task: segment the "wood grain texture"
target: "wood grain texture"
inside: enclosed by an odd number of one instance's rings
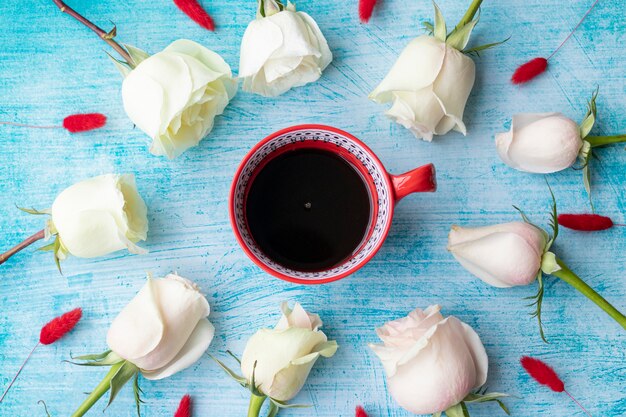
[[[259,327],[272,325],[278,317],[279,302],[295,299],[322,316],[326,333],[342,346],[334,358],[318,362],[297,402],[313,404],[312,408],[283,411],[284,416],[351,417],[357,404],[363,404],[372,417],[408,417],[387,394],[382,366],[365,344],[376,341],[374,328],[417,307],[440,302],[444,311],[474,326],[490,354],[489,388],[516,396],[506,401],[515,417],[572,416],[581,414],[569,400],[530,381],[517,362],[522,354],[536,355],[553,365],[571,391],[595,416],[626,416],[626,334],[594,305],[563,284],[548,278],[544,308],[545,327],[552,344],[542,344],[523,297],[535,293],[532,287],[503,290],[488,287],[462,269],[446,251],[447,232],[453,223],[479,225],[516,219],[515,203],[542,225],[547,225],[550,197],[543,177],[513,171],[498,160],[493,143],[494,133],[508,129],[512,113],[560,111],[578,121],[584,115],[587,98],[599,84],[597,134],[626,132],[625,0],[600,3],[574,37],[552,61],[548,72],[524,87],[512,87],[508,78],[519,64],[535,56],[547,55],[576,23],[591,1],[522,0],[486,1],[472,42],[476,44],[499,40],[512,34],[511,41],[477,58],[477,81],[466,110],[467,138],[455,132],[425,144],[381,115],[385,108],[367,100],[366,95],[380,81],[403,46],[421,32],[420,21],[432,18],[430,1],[381,0],[368,26],[358,23],[357,2],[302,0],[297,6],[315,17],[333,50],[334,60],[318,82],[271,100],[240,91],[203,143],[171,162],[149,155],[146,137],[127,120],[121,104],[119,75],[102,50],[107,46],[46,0],[0,1],[0,120],[54,125],[73,112],[104,112],[110,120],[103,130],[72,136],[61,130],[40,131],[0,126],[0,227],[3,246],[8,247],[43,227],[42,219],[19,212],[13,204],[46,208],[60,190],[79,180],[102,173],[136,173],[139,190],[149,206],[149,255],[133,256],[122,252],[94,260],[70,259],[63,264],[65,276],[59,275],[49,254],[27,250],[0,268],[0,388],[5,386],[37,338],[40,324],[76,306],[84,307],[84,320],[62,343],[39,348],[0,409],[0,416],[44,415],[38,400],[45,400],[53,416],[69,415],[105,373],[60,362],[70,355],[103,351],[108,324],[142,285],[146,270],[160,276],[174,270],[199,282],[208,295],[217,332],[210,351],[221,357],[226,349],[241,353],[248,337]],[[312,287],[293,285],[269,277],[247,259],[234,240],[227,216],[227,196],[233,173],[247,150],[267,134],[290,125],[311,122],[333,125],[353,133],[371,146],[392,173],[400,173],[430,161],[438,167],[439,192],[408,197],[398,206],[390,236],[379,254],[361,271],[334,284]],[[239,41],[255,12],[255,1],[202,2],[216,19],[217,32],[206,32],[178,11],[171,1],[73,0],[71,5],[105,27],[115,21],[120,40],[156,53],[177,38],[194,39],[221,54],[237,73]],[[166,381],[141,381],[146,394],[145,416],[171,416],[184,393],[192,394],[198,415],[229,417],[245,415],[247,393],[228,379],[208,357]],[[555,247],[566,262],[617,307],[626,310],[626,227],[593,234],[563,231]],[[626,223],[626,153],[622,145],[600,149],[592,167],[596,208],[619,223]],[[580,171],[568,170],[549,177],[563,213],[588,210]],[[125,388],[105,416],[134,416],[132,390]],[[461,16],[468,1],[440,0],[439,5],[450,23]],[[473,417],[502,415],[494,404],[472,406]],[[98,415],[106,404],[98,403],[90,415]]]

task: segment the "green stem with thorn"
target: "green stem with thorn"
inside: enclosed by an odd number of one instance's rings
[[[81,405],[70,417],[80,417],[87,413],[91,408],[110,388],[111,381],[116,374],[119,370],[126,362],[122,361],[111,366],[110,370],[100,383],[96,387],[89,395]]]
[[[592,148],[595,147],[613,144],[626,142],[626,135],[615,135],[611,136],[588,136],[583,139],[590,143]]]
[[[626,330],[626,317],[592,288],[573,272],[559,259],[556,259],[557,263],[561,269],[550,274],[559,278],[576,289],[601,308],[611,317]]]

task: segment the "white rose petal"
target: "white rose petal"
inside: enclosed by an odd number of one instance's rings
[[[423,35],[412,40],[404,49],[387,75],[369,96],[374,101],[378,103],[394,102],[386,115],[412,132],[416,137],[431,141],[433,135],[442,135],[453,129],[466,135],[466,128],[462,120],[465,106],[475,80],[475,66],[473,61],[463,53],[430,36]]]
[[[129,117],[136,125],[153,139],[151,152],[156,155],[165,155],[172,159],[189,148],[197,145],[212,129],[215,116],[220,115],[236,93],[237,83],[232,77],[231,69],[219,55],[190,40],[177,40],[164,50],[144,60],[124,78],[122,93],[125,110]]]
[[[523,222],[513,222],[491,226],[472,228],[465,228],[453,226],[449,234],[448,249],[464,268],[485,282],[496,287],[508,287],[529,284],[535,280],[539,272],[541,264],[541,259],[547,243],[546,235],[544,231],[530,224]]]
[[[518,170],[533,173],[552,173],[568,168],[574,164],[583,145],[578,125],[572,120],[559,113],[547,113],[543,114],[519,114],[514,116],[511,124],[511,128],[509,132],[500,133],[496,135],[496,145],[500,158],[508,165]]]
[[[251,382],[253,372],[256,385],[264,394],[280,401],[287,401],[294,397],[301,389],[304,384],[313,365],[320,356],[327,357],[333,356],[337,349],[337,344],[333,341],[328,341],[326,335],[322,332],[317,330],[322,324],[318,315],[308,313],[297,303],[292,310],[283,303],[283,315],[275,329],[261,329],[250,338],[244,351],[241,362],[242,374]]]
[[[150,279],[133,299],[120,313],[112,323],[107,336],[107,342],[111,350],[121,357],[139,367],[148,379],[160,379],[171,375],[193,364],[207,349],[213,337],[214,331],[213,326],[206,319],[210,312],[210,308],[206,299],[192,282],[176,275],[171,274],[161,279]]]
[[[439,312],[440,306],[431,306],[424,311],[417,309],[404,318],[386,323],[383,327],[376,330],[384,344],[370,346],[384,365],[387,376],[389,392],[399,405],[414,414],[429,414],[443,411],[463,400],[471,390],[478,388],[486,382],[488,367],[488,358],[479,337],[471,327],[454,317],[444,318]]]
[[[74,256],[88,258],[100,256],[126,248],[133,253],[146,253],[134,243],[147,238],[148,225],[146,205],[137,191],[134,176],[129,174],[121,175],[108,174],[92,178],[75,184],[64,190],[55,200],[51,209],[51,229],[55,229],[64,248]]]
[[[239,77],[243,79],[243,90],[270,97],[280,95],[292,88],[316,81],[324,70],[332,60],[332,54],[323,35],[315,21],[306,13],[287,9],[280,12],[256,19],[249,24],[244,34],[241,45]]]

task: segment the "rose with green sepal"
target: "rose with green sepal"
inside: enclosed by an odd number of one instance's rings
[[[449,33],[440,9],[435,5],[435,24],[424,24],[430,33],[413,39],[404,49],[382,82],[370,93],[369,98],[378,103],[392,103],[392,107],[385,113],[389,118],[408,129],[418,138],[431,141],[434,135],[443,135],[453,129],[466,135],[467,130],[463,120],[464,109],[475,80],[475,64],[469,55],[478,55],[482,51],[500,44],[505,41],[474,47],[467,47],[471,34],[479,19],[474,17],[483,0],[474,0],[458,24]]]
[[[545,231],[532,223],[520,210],[524,222],[515,222],[488,226],[469,228],[453,226],[448,239],[448,249],[465,269],[488,284],[497,287],[508,287],[524,285],[537,281],[539,289],[536,295],[528,298],[534,301],[530,304],[535,308],[533,316],[537,318],[542,339],[546,342],[541,319],[541,311],[544,294],[543,274],[553,275],[572,286],[601,308],[621,326],[626,330],[626,317],[575,274],[550,250],[558,235],[558,228],[556,203],[553,196],[552,218],[550,224],[553,231],[551,236]]]

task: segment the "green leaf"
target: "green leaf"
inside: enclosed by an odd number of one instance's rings
[[[495,392],[491,393],[485,393],[469,393],[463,401],[466,403],[475,403],[492,402],[496,402],[504,410],[507,415],[511,415],[509,411],[505,404],[499,399],[509,397],[509,395],[502,393]]]
[[[583,139],[589,134],[593,127],[595,123],[597,114],[596,100],[599,92],[599,86],[592,95],[591,99],[588,102],[588,109],[585,117],[579,127],[581,136]]]
[[[464,402],[461,402],[451,407],[446,410],[445,411],[447,417],[469,417],[469,413],[468,413],[466,408],[463,403]]]
[[[435,11],[435,21],[433,33],[435,38],[445,43],[447,36],[447,30],[445,21],[440,9],[433,0],[433,4]]]
[[[289,404],[283,401],[281,401],[274,399],[270,397],[270,400],[272,404],[273,404],[280,409],[299,408],[308,408],[312,407],[312,405],[304,404]]]
[[[227,350],[226,353],[234,359],[237,363],[241,365],[241,360],[229,350]]]
[[[123,44],[123,45],[127,51],[134,62],[135,66],[139,65],[141,62],[150,57],[150,55],[146,52],[138,48],[128,44]]]
[[[555,197],[553,192],[546,178],[546,183],[550,192],[552,200],[552,208],[551,212],[550,225],[552,229],[552,236],[547,245],[545,251],[548,251],[558,236],[559,232],[559,225],[558,220],[557,205]]]
[[[141,417],[141,413],[140,408],[141,404],[145,402],[141,399],[141,395],[143,392],[139,386],[138,380],[139,374],[139,372],[137,372],[134,377],[133,384],[133,390],[134,398],[136,406],[136,409],[138,417]]]
[[[82,366],[110,366],[124,361],[125,360],[110,350],[108,350],[100,354],[84,355],[82,356],[72,357],[73,360],[86,361],[82,362],[66,361],[75,365]]]
[[[473,55],[480,56],[480,52],[500,45],[510,40],[511,36],[509,36],[509,37],[501,41],[482,45],[474,47],[467,49],[467,48],[462,50],[462,52],[468,55]]]
[[[60,259],[58,255],[58,254],[61,249],[61,244],[58,235],[53,243],[53,255],[55,263],[60,274],[63,275],[63,274],[60,263]]]
[[[538,289],[537,293],[533,296],[524,298],[530,300],[536,300],[527,306],[531,307],[535,306],[535,311],[531,313],[531,317],[537,317],[541,337],[544,343],[548,343],[544,333],[541,316],[542,312],[542,305],[544,293],[543,273],[540,270],[537,277]]]
[[[432,23],[430,22],[422,22],[423,27],[427,30],[428,34],[432,36],[434,33],[434,27]]]
[[[36,250],[43,251],[50,251],[54,250],[55,246],[55,242],[53,242],[49,244],[41,247]],[[55,240],[56,242],[56,239]]]
[[[113,377],[110,382],[110,394],[108,403],[106,408],[112,403],[123,386],[132,378],[139,372],[139,368],[130,362],[126,360]]]
[[[447,38],[446,42],[449,46],[461,51],[464,49],[469,41],[472,31],[478,21],[478,18],[471,21],[462,27],[458,30],[455,29]]]
[[[16,209],[17,208],[20,210],[29,214],[36,215],[49,215],[50,213],[50,209],[41,210],[37,210],[33,208],[27,208],[21,207],[16,205]]]
[[[111,59],[118,70],[121,73],[123,77],[126,77],[132,70],[128,63],[125,62],[117,59],[107,52],[105,52],[110,59]]]
[[[208,354],[208,356],[212,358],[231,378],[237,382],[243,387],[245,388],[249,388],[246,378],[243,377],[238,375],[223,363],[212,355]]]
[[[513,204],[513,208],[519,212],[524,222],[533,226],[539,230],[540,231],[541,231],[546,241],[547,242],[550,238],[547,232],[538,226],[530,220],[524,212],[518,207],[514,205]]]

